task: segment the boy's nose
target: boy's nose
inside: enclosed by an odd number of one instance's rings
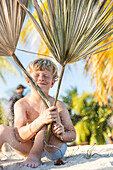
[[[40,75],[39,78],[40,81],[44,80],[44,76],[42,75]]]

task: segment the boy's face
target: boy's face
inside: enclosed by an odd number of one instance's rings
[[[51,72],[47,70],[42,71],[38,70],[39,71],[34,71],[31,73],[30,74],[32,78],[36,81],[38,85],[42,90],[45,94],[48,94],[50,88],[52,88],[55,82],[53,79],[53,76]]]

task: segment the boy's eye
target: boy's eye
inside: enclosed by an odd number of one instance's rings
[[[44,75],[44,77],[50,77],[48,75]]]
[[[34,75],[34,79],[35,78],[39,77],[39,75]]]

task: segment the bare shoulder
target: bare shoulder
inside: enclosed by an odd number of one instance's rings
[[[68,113],[67,107],[66,106],[63,102],[58,100],[56,104],[58,111],[61,112],[63,111],[63,113],[66,112]]]
[[[15,110],[20,109],[18,110],[23,109],[23,110],[29,107],[28,100],[28,96],[27,96],[25,97],[24,97],[18,100],[14,105],[14,110],[17,109]]]

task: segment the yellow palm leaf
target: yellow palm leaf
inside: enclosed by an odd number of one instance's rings
[[[113,91],[113,43],[112,43],[108,45],[109,50],[105,51],[102,52],[91,57],[89,61],[88,60],[89,69],[88,69],[91,74],[91,78],[93,83],[94,83],[96,87],[96,91],[95,94],[100,104],[103,103],[107,104],[108,102],[108,97],[112,95]],[[113,35],[110,36],[110,37],[105,40],[101,44],[108,42],[112,40],[113,40]]]
[[[50,54],[50,52],[43,40],[41,38],[41,42],[39,47],[38,52],[37,58],[42,57],[49,56]]]

